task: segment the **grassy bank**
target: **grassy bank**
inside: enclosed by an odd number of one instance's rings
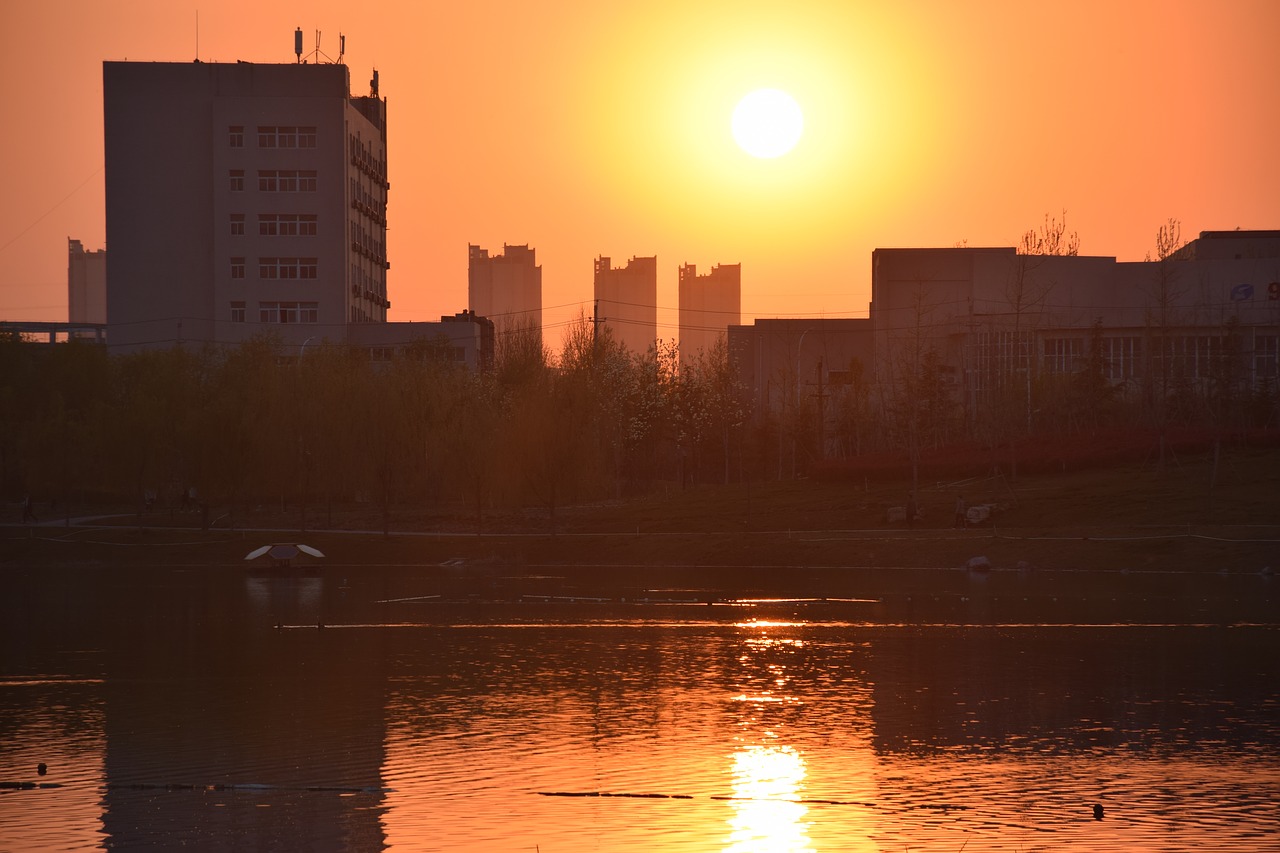
[[[484,515],[437,506],[426,511],[398,508],[388,517],[389,535],[382,535],[383,513],[367,506],[309,507],[305,517],[298,507],[262,507],[234,518],[235,529],[202,529],[199,514],[161,511],[141,516],[110,506],[78,514],[78,523],[3,527],[0,560],[6,563],[163,563],[179,565],[237,565],[248,551],[264,542],[302,540],[325,550],[328,565],[434,565],[457,559],[527,567],[576,565],[951,568],[982,555],[996,568],[1257,572],[1280,561],[1280,451],[1243,449],[1175,458],[1162,471],[1152,464],[1020,477],[1016,482],[1000,476],[920,484],[921,517],[912,528],[888,520],[888,509],[905,503],[909,482],[796,481],[664,488],[638,499]],[[969,503],[994,506],[990,524],[959,530],[952,528],[957,494]]]

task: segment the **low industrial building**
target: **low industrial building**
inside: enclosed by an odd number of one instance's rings
[[[970,419],[980,414],[985,403],[1004,390],[1022,389],[1027,400],[1031,386],[1044,379],[1095,370],[1120,393],[1160,398],[1178,388],[1206,392],[1215,383],[1229,382],[1253,392],[1275,387],[1280,351],[1280,231],[1207,231],[1161,260],[1118,262],[1117,258],[1020,254],[1013,248],[883,248],[873,251],[871,319],[875,342],[875,380],[883,388],[899,388],[927,367],[938,375]]]

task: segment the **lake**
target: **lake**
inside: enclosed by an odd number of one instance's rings
[[[1019,851],[1256,851],[1280,846],[1280,625],[1271,577],[1077,576],[890,570],[763,581],[759,570],[735,597],[733,575],[654,570],[652,586],[603,583],[610,569],[522,569],[517,578],[495,570],[338,566],[312,572],[165,567],[32,569],[9,565],[0,610],[0,849],[243,849],[461,851]]]

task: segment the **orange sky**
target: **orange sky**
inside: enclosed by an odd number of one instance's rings
[[[866,316],[872,249],[891,246],[1014,245],[1023,231],[1066,209],[1085,253],[1140,260],[1168,216],[1182,220],[1184,237],[1219,228],[1280,228],[1280,4],[1273,0],[1205,2],[947,3],[768,2],[516,3],[348,2],[50,0],[0,5],[0,71],[10,87],[10,105],[0,141],[0,319],[65,319],[67,236],[98,249],[104,244],[101,61],[194,59],[199,8],[199,57],[206,61],[290,62],[295,26],[332,57],[343,32],[354,92],[363,95],[376,65],[389,112],[391,320],[432,320],[465,307],[467,244],[530,243],[543,266],[548,343],[557,343],[556,327],[590,305],[594,256],[658,255],[660,309],[675,306],[678,264],[743,263],[743,318],[793,315]],[[729,118],[739,96],[765,85],[789,91],[805,110],[806,132],[796,149],[778,160],[754,160],[733,144]]]

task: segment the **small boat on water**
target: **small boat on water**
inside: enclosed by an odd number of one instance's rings
[[[273,567],[280,568],[289,567],[293,559],[303,554],[318,558],[325,558],[324,554],[314,547],[299,543],[275,543],[260,547],[250,552],[244,559],[250,561],[266,556],[272,560]]]

